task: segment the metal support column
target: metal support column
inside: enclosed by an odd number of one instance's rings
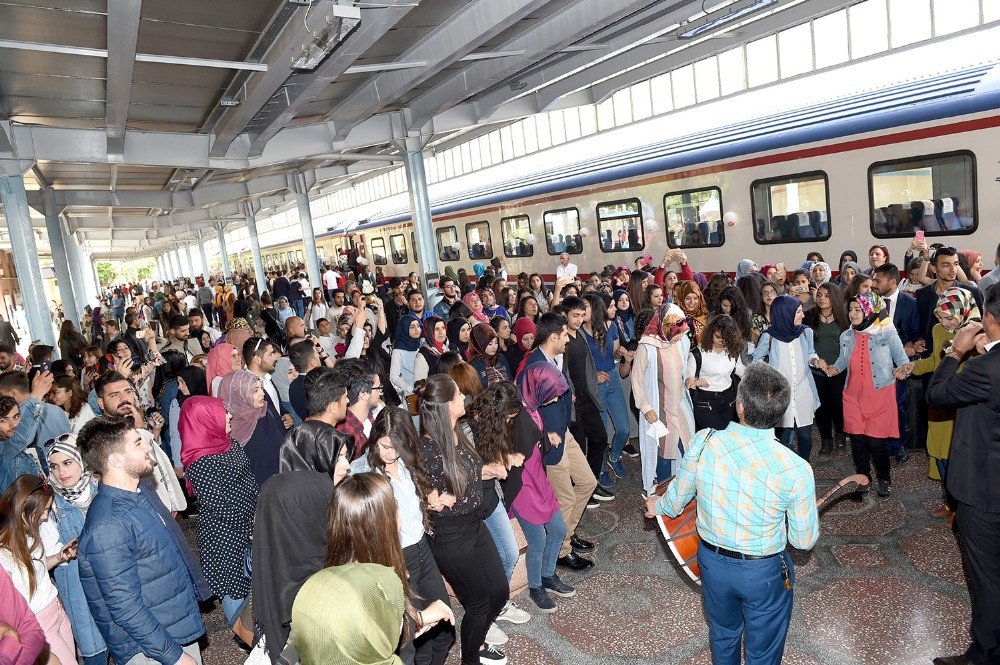
[[[89,272],[89,276],[92,282],[95,295],[95,297],[100,298],[103,292],[99,276],[96,267],[96,262],[93,258],[91,252],[82,252],[84,263],[83,269]]]
[[[164,267],[162,254],[155,256],[157,267],[157,281],[162,282],[166,280],[166,270]]]
[[[185,252],[187,261],[188,271],[186,274],[191,280],[193,284],[195,278],[197,274],[197,270],[194,263],[192,258],[191,245],[189,244],[185,246]]]
[[[86,293],[87,302],[86,304],[92,307],[96,305],[99,294],[97,283],[90,256],[78,243],[76,246],[76,256],[84,292]]]
[[[263,294],[267,288],[267,284],[263,266],[255,215],[251,202],[248,201],[243,203],[247,226],[251,247],[254,271],[257,287],[257,291],[259,295]]]
[[[304,175],[297,170],[294,175],[298,211],[303,239],[304,249],[309,281],[312,286],[322,288],[321,273],[319,267],[317,248],[309,201],[307,184]]]
[[[36,246],[23,179],[19,174],[15,176],[0,176],[0,198],[3,204],[18,281],[31,337],[40,340],[46,345],[55,346],[55,339],[43,284]]]
[[[73,318],[74,322],[78,323],[82,318],[84,307],[93,301],[95,294],[89,292],[81,268],[80,250],[74,235],[67,235],[63,237],[68,266],[71,273],[76,299],[76,307]]]
[[[59,214],[55,202],[54,191],[50,188],[46,188],[43,193],[44,212],[47,234],[52,256],[54,271],[56,275],[58,288],[64,314],[73,320],[79,312],[77,305],[66,253]]]
[[[232,277],[225,237],[225,224],[220,221],[215,223],[221,259],[223,275],[227,282],[231,282]]]
[[[423,155],[413,139],[406,139],[405,166],[411,209],[411,215],[416,233],[420,266],[422,270],[425,295],[429,296],[429,291],[436,293],[436,284],[439,277],[438,251],[435,242]]]
[[[207,285],[210,276],[210,270],[204,242],[204,237],[202,231],[198,229],[197,234],[202,274]]]

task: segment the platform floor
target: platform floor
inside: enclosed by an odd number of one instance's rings
[[[915,452],[906,464],[893,463],[893,497],[879,502],[873,493],[862,504],[849,498],[835,502],[821,517],[821,537],[812,553],[795,553],[797,580],[792,622],[783,662],[793,665],[893,665],[928,664],[934,656],[963,652],[968,642],[969,604],[957,539],[942,520],[929,515],[939,504],[940,484],[927,478],[927,456]],[[711,663],[707,628],[698,586],[689,581],[670,555],[654,522],[643,517],[637,460],[627,460],[630,477],[617,483],[618,498],[586,513],[580,531],[599,544],[590,574],[560,574],[579,591],[573,599],[558,599],[559,611],[549,616],[536,611],[526,592],[514,597],[519,606],[533,614],[531,621],[522,625],[500,624],[510,637],[506,649],[511,665],[602,664],[698,665]],[[204,657],[205,665],[236,665],[246,658],[233,641],[218,606],[206,615],[208,634]],[[819,494],[854,470],[847,451],[839,451],[828,461],[813,460]],[[456,645],[448,663],[459,663]]]

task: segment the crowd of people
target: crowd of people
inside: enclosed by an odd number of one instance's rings
[[[892,495],[892,462],[906,463],[913,448],[927,448],[930,477],[946,481],[958,401],[927,383],[931,375],[992,347],[979,328],[1000,325],[1000,267],[987,273],[981,254],[915,241],[897,266],[884,245],[871,246],[864,269],[853,251],[843,252],[834,269],[815,251],[797,268],[742,259],[732,272],[696,273],[681,249],[584,274],[563,254],[551,285],[540,274],[510,274],[496,257],[423,286],[418,275],[385,278],[357,259],[351,267],[327,265],[319,285],[310,285],[301,266],[268,274],[262,289],[246,274],[110,287],[79,324],[62,320],[57,348],[35,343],[24,357],[0,343],[0,569],[0,655],[15,663],[124,664],[201,662],[199,642],[205,631],[200,605],[214,597],[253,663],[441,663],[457,647],[464,665],[507,663],[501,622],[525,623],[577,592],[559,571],[588,571],[598,544],[576,530],[586,510],[616,499],[615,484],[629,475],[623,458],[638,458],[648,514],[678,512],[695,494],[697,461],[711,456],[714,433],[735,437],[748,426],[756,453],[796,479],[788,542],[808,549],[818,536],[810,462],[849,446],[857,472],[867,475],[879,499]],[[785,549],[784,525],[761,552],[728,537],[725,512],[740,502],[736,498],[699,518],[699,529],[720,557],[765,558]],[[510,599],[510,581],[519,557],[515,523],[526,541],[529,612]],[[973,594],[974,633],[984,649],[999,649],[985,602],[981,589]],[[962,502],[985,508],[949,483],[935,516],[949,519]],[[178,525],[185,519],[197,519],[197,556]],[[716,654],[719,625],[728,620],[706,600]],[[657,484],[678,477],[663,500],[654,496]],[[450,605],[452,594],[465,610],[458,623]]]

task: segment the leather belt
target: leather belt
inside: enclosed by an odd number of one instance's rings
[[[752,555],[727,549],[707,542],[703,540],[702,543],[705,547],[716,553],[726,557],[745,560],[759,560],[772,558],[780,555],[780,552],[766,555]]]

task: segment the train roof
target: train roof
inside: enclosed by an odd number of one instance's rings
[[[991,63],[827,101],[730,125],[629,149],[438,198],[430,201],[433,216],[617,180],[636,177],[756,153],[829,140],[1000,108],[1000,67]],[[350,229],[355,231],[411,220],[409,209],[400,209],[372,218]],[[324,236],[345,232],[346,222]]]

